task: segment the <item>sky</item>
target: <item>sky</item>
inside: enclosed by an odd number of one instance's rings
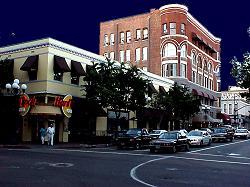
[[[230,86],[235,85],[235,80],[230,74],[231,66],[230,61],[235,55],[241,62],[244,53],[249,51],[250,38],[247,32],[248,27],[250,27],[250,3],[246,0],[233,0],[229,1],[223,0],[126,0],[124,1],[114,0],[39,0],[2,0],[0,3],[0,47],[12,44],[50,37],[75,46],[99,54],[99,26],[100,22],[106,21],[123,17],[149,12],[151,8],[159,9],[161,6],[175,3],[182,4],[187,6],[190,14],[192,15],[215,36],[221,39],[221,80],[222,90],[226,90]]]

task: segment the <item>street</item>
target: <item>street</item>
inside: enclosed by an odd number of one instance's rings
[[[231,143],[213,143],[212,146],[191,148],[190,152],[166,153],[149,153],[149,149],[141,150],[131,150],[133,149],[118,150],[114,147],[98,148],[64,149],[53,148],[47,146],[29,149],[10,149],[4,148],[0,149],[0,186],[6,187],[17,186],[34,186],[38,187],[47,186],[72,186],[76,187],[95,186],[106,186],[110,187],[123,186],[161,186],[165,187],[184,186],[219,186],[235,186],[244,187],[250,186],[250,179],[249,175],[250,169],[250,140],[235,140]]]

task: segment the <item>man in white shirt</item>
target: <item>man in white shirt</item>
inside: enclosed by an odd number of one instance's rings
[[[54,146],[53,145],[53,139],[55,132],[55,130],[52,124],[51,123],[50,127],[48,127],[47,131],[48,141],[48,145]]]

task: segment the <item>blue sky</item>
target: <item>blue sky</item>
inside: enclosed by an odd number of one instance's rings
[[[225,90],[230,85],[236,84],[230,73],[231,66],[229,62],[235,55],[240,61],[244,52],[249,51],[250,37],[248,36],[247,29],[250,25],[250,3],[245,0],[230,1],[210,0],[128,0],[124,1],[112,0],[104,0],[100,1],[94,0],[89,1],[77,0],[64,1],[60,0],[38,0],[34,1],[28,0],[5,0],[0,3],[1,7],[0,14],[0,46],[6,45],[38,39],[46,37],[50,37],[76,46],[98,54],[99,46],[99,22],[118,18],[142,13],[149,12],[151,8],[159,8],[164,5],[172,3],[177,3],[186,5],[192,15],[212,33],[217,37],[221,38],[221,54],[222,90]]]

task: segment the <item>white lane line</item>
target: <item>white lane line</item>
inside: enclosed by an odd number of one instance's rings
[[[235,156],[229,155],[222,155],[210,154],[196,153],[191,153],[191,152],[188,154],[200,155],[205,156],[220,157],[234,158],[239,159],[243,159],[250,160],[250,157]]]
[[[245,142],[250,141],[250,140],[246,140],[242,141],[236,142],[220,145],[206,148],[193,151],[192,151],[188,153],[193,153],[200,152],[206,150],[215,149],[215,148],[227,146],[236,144]]]
[[[233,164],[246,165],[250,165],[250,163],[244,162],[239,162],[227,161],[213,160],[204,159],[194,158],[180,157],[173,156],[172,158],[182,159],[191,160],[199,161],[210,162],[224,163]]]
[[[144,185],[152,187],[156,187],[156,186],[145,182],[139,179],[136,175],[136,170],[140,167],[145,165],[149,163],[153,163],[151,162],[162,160],[168,158],[170,158],[173,156],[169,156],[167,157],[167,156],[163,158],[159,158],[147,161],[147,162],[142,163],[131,169],[130,174],[131,177],[136,181]]]

